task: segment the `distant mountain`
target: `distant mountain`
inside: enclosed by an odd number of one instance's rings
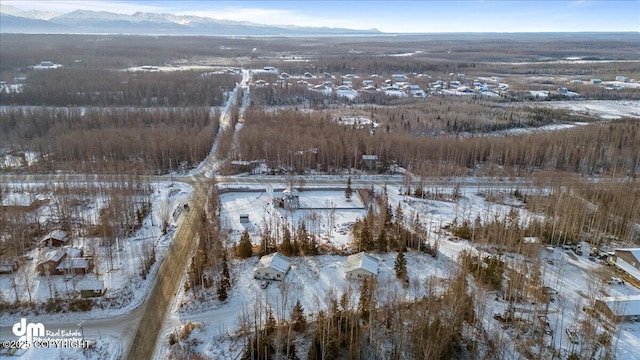
[[[56,16],[60,15],[60,13],[51,12],[47,12],[35,10],[25,11],[10,5],[4,4],[0,4],[0,13],[7,15],[11,15],[16,17],[20,17],[32,19],[44,20],[48,20]]]
[[[297,36],[301,35],[372,34],[380,33],[377,29],[365,30],[358,30],[339,28],[323,28],[288,26],[276,26],[225,20],[218,20],[204,17],[138,12],[131,15],[100,11],[77,10],[64,14],[55,14],[36,11],[24,11],[9,5],[2,5],[0,12],[2,19],[0,23],[0,33],[94,33],[127,34],[180,35],[246,35]]]

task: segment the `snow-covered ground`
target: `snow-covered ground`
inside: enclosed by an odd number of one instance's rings
[[[8,274],[0,275],[0,295],[5,302],[13,303],[16,299],[16,292],[20,301],[32,300],[37,303],[43,303],[55,296],[66,299],[77,297],[77,286],[84,280],[103,280],[106,291],[104,298],[96,300],[97,306],[83,316],[89,315],[93,318],[104,318],[128,313],[143,301],[153,280],[153,276],[148,276],[144,280],[140,275],[145,250],[150,247],[155,248],[156,262],[151,271],[155,271],[167,250],[180,217],[178,210],[189,198],[192,190],[189,185],[182,183],[158,183],[153,185],[154,191],[151,197],[152,209],[150,213],[143,221],[142,227],[129,237],[116,240],[113,255],[113,265],[109,259],[107,247],[102,245],[99,239],[72,235],[69,246],[82,249],[85,256],[93,255],[95,269],[87,275],[76,275],[71,278],[62,275],[42,276],[38,275],[36,265],[45,254],[56,249],[45,247],[37,247],[31,250],[14,275]],[[105,198],[99,197],[92,203],[86,204],[81,214],[87,219],[89,224],[98,219],[100,211],[106,205]],[[47,194],[9,193],[4,202],[19,203],[30,203],[32,196],[36,198],[46,198]],[[53,313],[36,315],[36,320],[58,320],[78,316],[78,314]],[[42,224],[54,210],[56,203],[53,201],[36,211]],[[17,314],[2,312],[0,318],[4,322],[13,323]],[[163,235],[161,231],[162,219],[168,214],[169,226],[167,234]],[[12,286],[15,277],[16,286]]]
[[[629,117],[640,118],[640,101],[636,100],[589,100],[585,101],[568,101],[544,102],[539,105],[554,108],[565,109],[580,114],[586,114],[592,116],[597,116],[606,119],[618,119],[622,117]]]
[[[378,123],[368,118],[360,116],[342,116],[337,119],[340,124],[351,126],[356,126],[357,128],[361,128],[365,126],[376,128],[380,125]]]
[[[296,210],[285,210],[274,203],[273,198],[281,198],[283,195],[280,187],[279,191],[233,192],[221,194],[221,206],[220,219],[223,229],[229,232],[232,241],[237,242],[245,229],[250,233],[253,243],[258,244],[263,230],[268,227],[277,232],[285,225],[291,229],[295,230],[300,222],[304,222],[306,227],[311,233],[320,235],[320,244],[327,244],[341,248],[348,247],[350,243],[350,229],[356,219],[363,218],[366,214],[365,208],[355,191],[350,202],[345,200],[344,191],[323,190],[319,191],[299,191],[300,208]],[[240,215],[249,215],[249,223],[240,223]]]
[[[270,306],[277,318],[288,318],[294,304],[299,300],[309,318],[320,310],[328,309],[327,296],[332,292],[339,300],[343,293],[349,294],[350,303],[355,306],[358,301],[360,282],[347,280],[345,276],[346,256],[325,255],[313,257],[293,257],[291,269],[283,282],[274,282],[265,289],[260,288],[260,281],[253,278],[253,269],[259,260],[256,256],[244,261],[231,263],[233,286],[228,298],[224,303],[214,300],[203,302],[190,302],[189,306],[181,307],[176,303],[165,325],[165,329],[160,338],[155,358],[164,359],[169,355],[168,338],[170,333],[178,331],[181,326],[189,322],[200,323],[203,327],[186,341],[190,341],[195,338],[202,342],[195,348],[207,358],[216,359],[235,358],[242,350],[233,335],[238,329],[239,319],[243,313],[252,312],[255,303]],[[397,280],[393,268],[397,253],[375,254],[379,261],[379,283],[377,296],[380,301],[393,297],[411,301],[424,292],[423,285],[428,277],[447,279],[455,266],[447,257],[436,259],[424,253],[406,253],[408,274],[412,285],[406,288]],[[191,292],[185,294],[182,290],[176,298],[185,299],[193,296]]]
[[[194,322],[199,326],[184,343],[196,340],[197,345],[191,348],[208,358],[235,358],[242,350],[241,340],[237,335],[241,315],[252,311],[255,304],[271,307],[276,318],[288,318],[293,305],[299,299],[308,316],[326,308],[328,294],[335,294],[337,298],[346,293],[350,294],[351,303],[356,305],[360,283],[345,280],[345,256],[323,255],[314,257],[292,257],[292,268],[282,283],[274,282],[263,290],[253,276],[253,269],[258,261],[257,257],[231,263],[233,285],[228,299],[221,304],[212,291],[208,295],[180,290],[159,342],[156,358],[160,359],[169,356],[168,335],[179,331],[187,322]],[[492,218],[514,209],[518,210],[523,226],[529,220],[540,215],[527,212],[520,201],[511,196],[514,187],[487,190],[477,186],[462,186],[458,201],[418,199],[402,195],[401,186],[387,186],[391,208],[401,203],[404,209],[405,221],[409,222],[418,214],[430,241],[439,243],[439,255],[437,259],[425,254],[413,252],[407,253],[407,266],[411,285],[404,289],[396,279],[393,269],[396,253],[372,253],[380,262],[379,284],[377,299],[381,302],[394,295],[409,300],[424,293],[424,283],[427,278],[447,279],[455,270],[457,258],[462,250],[472,249],[479,252],[472,243],[464,240],[454,240],[440,228],[456,219]],[[560,349],[564,358],[578,345],[571,345],[564,330],[574,327],[587,315],[581,308],[591,304],[595,292],[612,296],[638,294],[639,290],[626,285],[606,285],[602,279],[609,267],[588,260],[587,255],[577,256],[559,249],[541,250],[542,261],[541,277],[544,284],[560,291],[548,306],[547,315],[554,335],[545,337],[545,343]],[[268,192],[222,193],[222,210],[223,228],[228,227],[237,235],[244,227],[239,221],[239,213],[246,213],[253,219],[248,228],[255,232],[261,225],[269,207]],[[636,359],[640,357],[640,323],[624,323],[619,326],[614,351],[617,359]],[[508,338],[519,336],[514,329],[503,329],[502,324],[493,318],[493,314],[504,314],[507,303],[494,293],[486,293],[483,317],[485,329],[499,332]],[[516,316],[535,321],[534,306],[529,303],[515,303]],[[319,206],[332,198],[336,201],[344,196],[342,192],[318,192],[316,199],[308,201]],[[503,258],[511,267],[530,263],[516,255],[505,254]],[[335,243],[349,243],[349,233],[336,240],[333,234]],[[450,193],[453,187],[445,186],[438,189],[444,193]],[[276,209],[278,216],[292,216]],[[486,201],[486,194],[499,201]],[[318,232],[326,232],[328,228],[320,226]],[[376,186],[376,192],[381,193],[383,188]],[[193,300],[199,296],[206,301]]]
[[[8,327],[24,317],[30,322],[42,322],[47,329],[77,330],[77,326],[69,329],[69,323],[87,321],[84,331],[85,339],[95,342],[95,349],[82,350],[65,348],[33,349],[16,353],[17,359],[119,359],[130,342],[140,307],[150,290],[159,266],[167,251],[181,217],[178,210],[191,196],[192,189],[188,184],[164,182],[152,184],[153,192],[151,199],[152,208],[150,213],[143,221],[142,227],[128,238],[119,239],[114,249],[112,270],[105,246],[90,246],[98,243],[97,239],[72,236],[72,245],[96,256],[95,269],[89,275],[76,275],[69,280],[61,275],[45,277],[37,275],[36,264],[43,249],[32,249],[27,260],[22,263],[15,276],[16,287],[13,286],[14,277],[10,274],[0,275],[0,295],[4,301],[13,302],[17,294],[21,301],[28,301],[29,295],[34,302],[44,303],[54,295],[64,299],[78,298],[78,292],[73,289],[83,280],[92,279],[103,280],[107,293],[101,298],[96,298],[92,309],[85,312],[37,313],[27,307],[21,308],[19,313],[7,311],[0,313],[0,322],[3,328],[0,338],[4,340],[14,338]],[[4,201],[15,204],[30,203],[32,198],[46,198],[49,194],[35,194],[10,192]],[[151,246],[155,249],[156,260],[146,277],[141,276],[142,261],[145,257],[144,251]],[[104,199],[98,196],[81,214],[86,217],[97,214],[104,205]],[[161,222],[169,213],[169,227],[166,235],[161,235]],[[39,215],[46,219],[47,207],[56,206],[54,202],[38,210]]]

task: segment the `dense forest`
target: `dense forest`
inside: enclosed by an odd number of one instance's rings
[[[27,74],[25,83],[21,92],[0,92],[0,104],[7,105],[83,106],[166,106],[170,107],[181,106],[220,106],[224,100],[224,91],[232,90],[238,80],[237,76],[222,74],[210,74],[193,71],[161,72],[131,72],[89,69],[60,68],[42,71],[32,71]]]
[[[507,175],[524,175],[541,170],[555,170],[585,175],[600,174],[630,176],[635,177],[640,169],[640,149],[636,140],[639,136],[640,126],[637,121],[621,121],[605,124],[581,127],[547,133],[502,137],[415,136],[405,133],[393,133],[340,125],[325,114],[290,111],[268,112],[250,107],[244,115],[245,123],[238,136],[240,144],[234,157],[239,160],[265,160],[270,168],[291,170],[302,173],[306,169],[320,169],[326,171],[363,166],[362,155],[369,154],[378,155],[380,171],[385,171],[394,163],[424,175],[439,176],[465,175],[472,171],[486,175],[488,170]]]
[[[130,173],[164,173],[171,170],[191,168],[204,159],[210,151],[219,127],[219,111],[211,112],[209,107],[192,107],[190,108],[152,109],[136,108],[62,108],[20,108],[4,109],[0,118],[1,140],[11,148],[28,149],[39,153],[39,161],[29,170],[33,171],[70,170],[93,173],[117,172]]]

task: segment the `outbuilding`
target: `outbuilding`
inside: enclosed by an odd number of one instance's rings
[[[632,296],[618,297],[605,297],[596,300],[596,305],[595,303],[596,310],[607,316],[611,320],[615,322],[634,320],[640,319],[640,295],[630,295]]]
[[[360,252],[360,253],[348,256],[346,264],[346,279],[360,279],[372,277],[377,277],[379,268],[378,259],[364,252]]]
[[[60,229],[52,231],[45,236],[41,241],[44,246],[55,247],[59,247],[64,246],[68,244],[70,240],[70,236],[67,232]]]
[[[80,296],[83,298],[88,298],[99,297],[103,295],[106,290],[104,286],[104,280],[88,280],[88,279],[79,282],[77,286],[80,292]]]

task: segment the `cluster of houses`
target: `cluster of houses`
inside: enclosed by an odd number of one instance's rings
[[[283,281],[291,266],[291,259],[277,252],[262,257],[253,271],[255,279],[268,280]],[[379,268],[378,259],[371,255],[364,252],[361,252],[347,257],[346,263],[345,276],[348,279],[362,279],[366,278],[377,277]]]
[[[80,275],[76,289],[79,290],[82,297],[95,297],[104,295],[105,289],[103,280],[93,279],[93,276],[86,277],[85,275],[91,275],[93,271],[93,257],[85,255],[83,249],[72,246],[71,238],[69,233],[60,229],[57,229],[50,232],[41,239],[40,244],[40,255],[36,265],[36,271],[38,276],[61,276],[66,279],[73,278]],[[3,260],[0,267],[0,274],[10,274],[14,273],[18,270],[19,264],[17,261],[11,261]]]
[[[40,63],[36,65],[30,66],[31,69],[37,70],[41,70],[56,69],[64,67],[60,64],[53,63],[52,61],[41,61]]]
[[[310,90],[318,92],[326,96],[334,94],[339,97],[347,98],[351,100],[362,94],[382,93],[388,96],[401,98],[405,97],[426,98],[429,94],[474,95],[499,96],[500,93],[508,90],[508,85],[494,81],[483,81],[476,79],[465,82],[465,74],[449,74],[450,80],[439,80],[429,83],[426,89],[410,80],[426,84],[431,77],[425,74],[391,74],[390,78],[384,79],[381,75],[373,74],[364,79],[354,74],[347,74],[342,76],[337,80],[335,75],[326,72],[318,75],[308,72],[295,76],[285,72],[279,73],[275,67],[265,67],[264,69],[252,71],[254,72],[274,74],[278,75],[278,79],[272,84],[261,79],[254,82],[256,87],[274,86],[284,88],[294,84],[305,86]]]

